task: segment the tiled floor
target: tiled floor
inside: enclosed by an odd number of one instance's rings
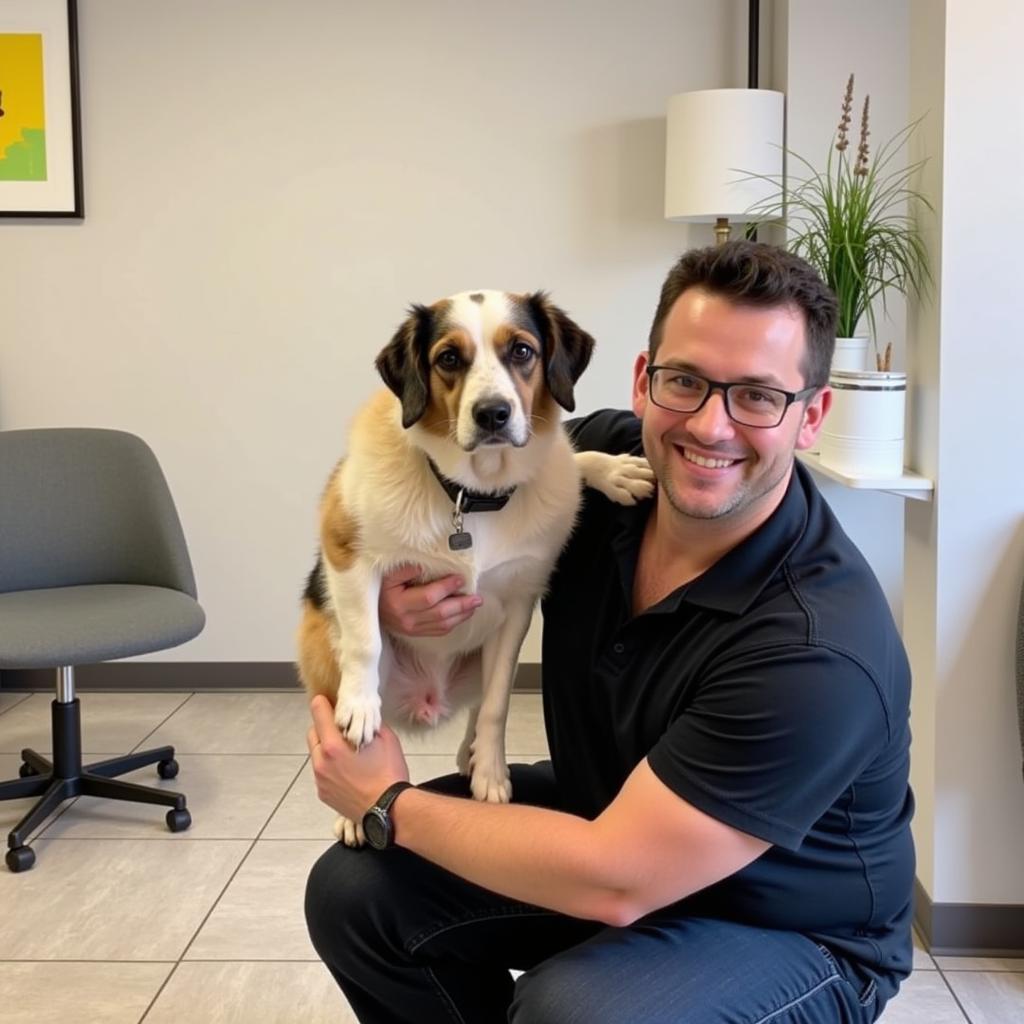
[[[308,942],[300,906],[307,868],[329,843],[333,813],[316,801],[305,752],[306,704],[300,692],[218,694],[83,694],[82,703],[87,760],[165,743],[176,744],[182,772],[174,782],[159,783],[152,767],[136,773],[138,780],[186,791],[195,824],[187,833],[170,834],[164,826],[164,809],[84,799],[66,806],[32,841],[38,858],[33,870],[16,876],[0,867],[0,1023],[165,1024],[178,1021],[259,1024],[342,1024],[355,1020]],[[882,1018],[884,1024],[1008,1024],[1024,1021],[1024,960],[933,959],[919,948],[914,973]],[[0,693],[0,780],[16,775],[22,746],[48,751],[49,696]],[[456,724],[407,745],[414,782],[451,770],[462,727]],[[539,697],[516,694],[509,729],[509,755],[532,760],[545,754]],[[25,801],[0,803],[0,831],[5,834],[26,808]]]

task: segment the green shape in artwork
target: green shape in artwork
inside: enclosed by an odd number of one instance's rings
[[[0,161],[0,181],[47,181],[45,131],[40,129],[23,129],[22,140],[7,147]]]

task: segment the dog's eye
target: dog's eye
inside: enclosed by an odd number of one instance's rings
[[[439,368],[446,371],[452,371],[456,370],[461,366],[462,362],[460,354],[454,349],[445,349],[437,358],[436,363]]]
[[[536,353],[531,346],[523,342],[514,342],[510,348],[510,356],[513,361],[520,363],[525,363],[533,359]]]

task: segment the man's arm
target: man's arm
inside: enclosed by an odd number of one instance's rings
[[[396,843],[483,887],[566,914],[623,927],[650,912],[677,901],[736,872],[767,851],[769,844],[714,820],[671,792],[654,774],[645,761],[636,767],[611,805],[594,822],[552,810],[519,805],[503,806],[477,803],[418,790],[403,794],[394,814]]]
[[[398,844],[472,882],[512,898],[578,917],[621,926],[735,873],[765,852],[769,844],[711,818],[670,791],[643,761],[634,770],[611,805],[594,822],[555,811],[523,805],[494,805],[413,789],[402,792],[391,808]],[[327,701],[319,697],[313,702],[314,728],[309,739],[319,796],[342,815],[358,820],[382,791],[405,772],[398,739],[387,729],[357,754],[337,731]]]

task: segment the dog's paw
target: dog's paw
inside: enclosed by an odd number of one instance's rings
[[[512,791],[508,768],[503,759],[473,754],[471,758],[470,787],[473,797],[479,801],[495,803],[510,803]]]
[[[335,821],[333,830],[336,838],[348,847],[357,848],[365,845],[365,834],[361,823],[353,821],[343,816],[339,816]]]
[[[507,803],[511,802],[512,790],[511,783],[506,769],[504,777],[496,777],[483,772],[474,771],[471,781],[471,791],[474,798],[482,802],[499,803]]]
[[[599,452],[580,452],[576,457],[584,484],[599,491],[611,500],[621,505],[632,505],[651,496],[655,486],[655,476],[645,458],[625,454],[615,455]]]
[[[623,505],[634,505],[638,501],[647,499],[653,494],[655,485],[655,476],[646,458],[627,455],[614,456],[615,463],[608,473],[603,491],[611,500]]]
[[[379,731],[381,726],[381,700],[378,694],[374,693],[369,696],[359,695],[352,697],[339,694],[335,709],[335,722],[350,744],[356,749],[370,742]]]

